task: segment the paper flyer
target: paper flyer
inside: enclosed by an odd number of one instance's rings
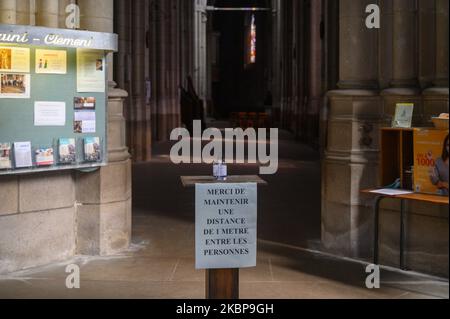
[[[105,65],[104,56],[103,52],[95,51],[96,50],[77,49],[77,92],[105,92]]]
[[[0,46],[0,72],[7,72],[16,73],[14,72],[23,73],[30,73],[30,48],[8,47]]]
[[[65,126],[66,122],[66,106],[65,102],[46,102],[41,101],[35,102],[34,119],[34,126]]]
[[[35,70],[36,74],[67,74],[67,51],[63,50],[50,50],[36,49]]]

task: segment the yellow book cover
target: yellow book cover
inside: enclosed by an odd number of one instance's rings
[[[444,195],[449,196],[448,188],[449,176],[449,133],[447,130],[419,129],[414,131],[414,158],[415,162],[414,169],[414,188],[416,192],[421,193]]]

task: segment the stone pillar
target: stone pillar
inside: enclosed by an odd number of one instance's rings
[[[449,50],[449,23],[448,19],[449,11],[449,0],[436,0],[436,67],[436,77],[434,83],[435,86],[440,87],[447,87],[447,89],[449,85],[448,74],[449,70],[448,66]]]
[[[423,110],[418,78],[419,77],[418,68],[419,63],[417,46],[418,38],[417,30],[418,20],[417,2],[414,0],[393,0],[392,3],[393,22],[392,27],[393,45],[392,50],[392,79],[390,85],[391,87],[382,92],[384,107],[384,112],[387,117],[386,125],[390,125],[395,113],[397,103],[412,103],[415,104],[413,126],[421,126]]]
[[[436,2],[428,0],[418,0],[419,10],[419,79],[421,88],[426,88],[431,86],[435,78],[436,70],[436,65],[435,61],[436,53],[436,36],[432,36],[436,34]]]
[[[30,1],[31,0],[16,0],[16,7],[17,11],[16,14],[17,24],[22,25],[27,25],[31,24]]]
[[[322,242],[324,249],[336,254],[360,258],[367,258],[371,256],[373,218],[369,203],[359,195],[361,190],[378,184],[378,132],[383,118],[382,105],[378,91],[378,55],[378,29],[367,29],[365,22],[365,9],[367,5],[374,4],[374,0],[340,0],[340,81],[337,86],[342,89],[328,92],[329,107],[328,114],[328,139],[323,162],[322,201]]]
[[[322,53],[321,32],[322,6],[322,1],[311,1],[310,14],[310,39],[309,70],[309,89],[308,96],[309,96],[307,125],[308,127],[308,141],[317,144],[318,130],[319,116],[322,103]]]
[[[378,1],[368,0],[340,0],[340,80],[337,86],[341,89],[378,89],[378,30],[374,29],[369,29],[365,26],[366,14],[365,9],[370,4],[378,3]]]
[[[138,162],[145,161],[145,155],[143,152],[145,145],[144,135],[145,121],[143,114],[145,103],[145,38],[146,34],[144,17],[145,5],[144,1],[134,1],[131,3],[132,9],[132,44],[131,57],[133,62],[132,67],[132,90],[131,92],[133,104],[129,106],[134,110],[130,112],[131,118],[128,119],[133,122],[132,142],[133,144],[133,159]]]
[[[426,89],[423,93],[424,115],[424,124],[432,126],[430,117],[437,116],[441,113],[448,113],[449,109],[449,92],[448,71],[449,43],[448,39],[449,35],[448,9],[449,2],[445,0],[436,0],[436,10],[435,23],[436,36],[435,40],[436,48],[434,60],[435,62],[435,75],[433,83],[435,87]]]
[[[92,173],[77,173],[76,194],[78,205],[77,253],[81,254],[96,255],[111,255],[128,248],[131,241],[131,163],[125,139],[125,120],[123,116],[123,102],[127,95],[125,91],[116,88],[113,80],[112,59],[111,53],[108,59],[108,77],[109,81],[108,94],[108,165]],[[78,0],[81,11],[81,28],[101,32],[113,32],[113,0],[92,1],[88,0]]]
[[[430,21],[430,28],[434,28],[436,36],[434,39],[429,33],[430,40],[430,44],[435,44],[434,58],[430,59],[435,62],[435,73],[433,83],[435,87],[428,88],[423,93],[424,115],[424,124],[432,126],[431,117],[437,116],[441,113],[448,113],[449,94],[448,83],[448,5],[448,1],[444,0],[435,0],[436,10],[435,15],[435,19]],[[431,24],[431,22],[435,22],[435,24]]]
[[[36,0],[36,25],[48,27],[53,28],[58,28],[59,24],[59,0]]]
[[[0,23],[5,24],[16,24],[17,9],[16,0],[2,0],[0,3]]]
[[[391,82],[391,87],[410,88],[416,88],[418,83],[418,75],[417,40],[417,5],[415,0],[393,0],[393,78]]]

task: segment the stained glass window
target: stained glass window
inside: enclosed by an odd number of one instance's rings
[[[249,58],[250,63],[256,63],[256,51],[257,31],[255,17],[254,13],[251,17],[250,37],[250,60]]]

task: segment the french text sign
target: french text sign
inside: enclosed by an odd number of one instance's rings
[[[256,266],[257,246],[257,183],[246,183],[242,184],[196,184],[196,269],[204,269],[248,268]]]

